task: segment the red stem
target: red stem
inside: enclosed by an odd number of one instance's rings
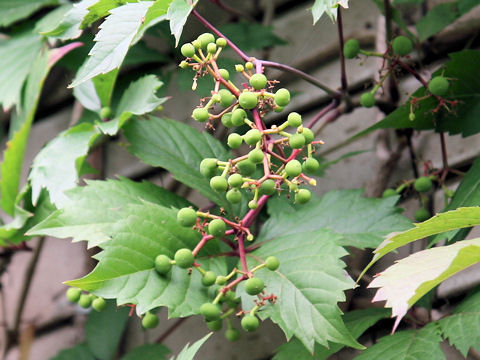
[[[241,221],[242,226],[247,227],[249,227],[252,223],[255,218],[261,210],[267,201],[270,196],[264,195],[263,194],[258,201],[258,207],[255,209],[250,210],[244,217]]]
[[[333,99],[331,103],[320,111],[306,126],[307,128],[311,128],[324,116],[329,112],[337,107],[339,103],[337,99]]]
[[[240,234],[237,239],[238,243],[238,251],[241,262],[242,267],[242,271],[248,274],[248,268],[246,260],[245,250],[244,243],[244,234]]]

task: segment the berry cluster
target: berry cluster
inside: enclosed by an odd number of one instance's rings
[[[73,303],[77,303],[81,308],[87,309],[91,307],[95,310],[99,312],[104,311],[107,305],[105,299],[96,296],[92,294],[87,293],[83,293],[80,289],[71,287],[66,291],[66,296],[69,301]]]

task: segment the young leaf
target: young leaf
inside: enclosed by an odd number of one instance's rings
[[[0,27],[5,27],[9,26],[17,21],[28,17],[35,12],[45,6],[58,4],[58,0],[31,0],[27,1],[23,0],[10,0],[6,1],[0,1]]]
[[[61,351],[54,357],[50,360],[96,360],[94,355],[92,354],[90,350],[86,344],[80,344],[71,348],[65,349]]]
[[[336,21],[337,15],[337,8],[339,5],[345,8],[348,8],[348,0],[315,0],[313,7],[311,9],[313,17],[313,24],[315,24],[325,12],[332,20],[332,21]]]
[[[209,333],[201,339],[197,341],[192,345],[187,344],[183,349],[178,355],[175,359],[173,356],[170,360],[193,360],[196,354],[200,348],[209,338],[213,333]]]
[[[397,318],[394,325],[395,330],[408,309],[418,300],[429,291],[446,279],[458,272],[480,261],[480,239],[475,239],[458,242],[452,245],[433,248],[415,253],[397,262],[376,276],[374,280],[369,284],[368,288],[379,288],[372,301],[382,301],[386,300],[386,307],[392,308],[392,316]]]
[[[172,35],[174,35],[176,41],[174,46],[177,46],[184,26],[188,17],[198,1],[199,0],[194,0],[191,5],[185,0],[173,0],[168,8],[167,17],[170,21],[170,27]]]
[[[161,344],[146,344],[137,347],[130,351],[124,356],[120,360],[167,360],[167,355],[171,353],[171,352],[165,345]]]

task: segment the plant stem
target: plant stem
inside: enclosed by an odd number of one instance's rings
[[[392,11],[391,7],[390,0],[384,0],[385,20],[386,34],[387,42],[391,41],[393,33],[392,30]]]
[[[241,222],[242,226],[247,227],[249,227],[252,223],[267,201],[270,196],[266,195],[262,195],[258,201],[258,207],[255,209],[250,210],[244,217]]]
[[[444,169],[448,169],[448,157],[446,145],[445,134],[446,133],[442,132],[438,135],[440,135],[441,148],[442,158],[443,167]]]
[[[340,53],[341,75],[341,84],[342,92],[346,92],[348,87],[347,82],[347,81],[344,52],[343,50],[344,46],[343,28],[342,19],[342,15],[341,8],[339,5],[337,12],[337,26],[339,39]]]
[[[244,242],[244,234],[240,234],[239,236],[238,234],[238,251],[242,267],[242,271],[246,273],[249,273],[248,268],[246,260]]]
[[[307,128],[311,128],[322,118],[328,113],[332,110],[338,107],[339,103],[338,99],[333,99],[331,103],[320,111],[306,126]]]

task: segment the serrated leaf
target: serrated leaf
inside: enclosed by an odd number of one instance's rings
[[[8,223],[0,226],[0,246],[4,246],[9,245],[17,243],[12,239],[22,227],[26,224],[27,220],[33,216],[33,214],[23,209],[20,206],[16,205],[15,206],[13,219]]]
[[[186,200],[166,190],[146,181],[140,183],[134,182],[126,178],[120,178],[120,180],[94,181],[87,180],[87,186],[75,188],[66,192],[70,200],[62,209],[57,211],[29,231],[28,235],[46,235],[61,238],[72,237],[74,242],[85,240],[88,241],[89,247],[96,246],[110,239],[114,231],[114,224],[125,216],[123,210],[130,204],[141,204],[144,200],[168,207],[172,206],[178,208],[185,207],[190,205]]]
[[[446,279],[458,272],[476,263],[480,262],[480,239],[475,239],[458,242],[452,245],[433,248],[415,253],[397,262],[376,276],[374,280],[369,284],[368,288],[379,288],[375,296],[372,301],[382,301],[386,300],[386,307],[392,308],[392,316],[397,318],[394,325],[395,330],[408,309],[418,300],[429,291]]]
[[[370,347],[354,359],[357,360],[409,360],[413,359],[418,360],[444,360],[445,356],[440,346],[442,339],[436,324],[432,323],[419,330],[415,330],[401,331],[394,334],[385,336],[379,340],[379,342]]]
[[[137,347],[127,353],[126,355],[121,358],[121,360],[167,360],[167,355],[172,352],[164,345],[160,344],[146,344]]]
[[[46,33],[55,29],[62,20],[66,14],[73,8],[73,4],[69,4],[62,5],[51,11],[46,15],[42,17],[39,21],[37,21],[33,32],[41,34]]]
[[[96,360],[94,355],[92,354],[90,350],[86,344],[80,344],[70,348],[62,350],[54,357],[50,360]]]
[[[127,3],[137,2],[139,0],[97,0],[93,5],[88,6],[88,13],[84,17],[81,26],[83,28],[108,15],[110,10],[123,5]]]
[[[29,1],[21,0],[4,0],[0,2],[0,27],[6,27],[14,23],[19,20],[26,18],[44,6],[53,5],[57,4],[59,2],[56,0],[27,0]]]
[[[75,80],[68,87],[74,87],[100,74],[105,74],[120,67],[127,52],[132,43],[134,37],[138,31],[144,17],[148,9],[153,3],[152,1],[143,1],[136,3],[128,3],[120,7],[111,10],[111,14],[106,19],[100,26],[100,30],[95,37],[96,42],[90,53],[86,63],[77,74]]]
[[[245,51],[257,49],[262,49],[268,47],[283,45],[287,44],[287,42],[273,33],[273,26],[266,26],[261,24],[242,21],[239,22],[226,24],[220,27],[220,31],[235,44],[240,48]]]
[[[407,229],[411,226],[409,220],[400,215],[401,209],[395,207],[396,198],[368,198],[362,197],[362,190],[336,190],[328,193],[320,198],[314,196],[309,203],[289,208],[285,207],[285,203],[281,197],[274,198],[269,201],[269,213],[271,217],[263,226],[259,237],[270,239],[280,235],[293,234],[300,231],[309,231],[328,228],[342,235],[341,246],[353,246],[361,248],[377,246],[387,234],[394,230],[402,230]]]
[[[118,69],[115,69],[106,74],[101,74],[76,86],[73,90],[75,98],[86,108],[93,111],[98,112],[105,106],[109,106],[113,92],[118,73]],[[81,66],[85,66],[85,63]]]
[[[197,341],[193,344],[191,346],[187,344],[178,355],[176,358],[174,357],[169,360],[193,360],[196,354],[200,348],[209,338],[213,333],[209,333],[201,339]]]
[[[336,21],[337,15],[337,8],[339,5],[345,8],[348,8],[348,0],[315,0],[314,4],[311,10],[313,17],[313,24],[315,25],[322,15],[325,13],[330,17],[332,21]]]
[[[142,38],[144,34],[148,29],[162,21],[167,19],[167,12],[172,0],[156,0],[152,6],[148,10],[146,14],[143,22],[133,40],[135,44]]]
[[[148,120],[132,119],[124,126],[124,133],[130,143],[128,150],[147,164],[167,169],[177,180],[197,190],[203,195],[228,210],[232,208],[224,196],[211,189],[207,178],[200,174],[199,169],[200,162],[205,158],[215,158],[225,161],[231,156],[218,140],[205,132],[201,133],[197,130],[183,123],[163,118],[150,117]]]
[[[346,250],[337,243],[342,237],[326,229],[316,231],[302,232],[280,236],[270,241],[263,243],[261,247],[251,253],[255,258],[248,258],[249,269],[259,264],[258,258],[264,259],[268,256],[276,256],[280,262],[280,268],[275,272],[264,269],[259,270],[254,274],[264,281],[267,293],[277,296],[275,303],[266,305],[257,315],[262,319],[269,318],[280,326],[289,340],[293,335],[300,340],[309,351],[313,353],[315,342],[328,347],[328,342],[335,342],[358,348],[363,348],[355,340],[344,325],[337,303],[345,300],[344,290],[353,288],[354,283],[344,269],[346,265],[340,259],[347,254]],[[242,295],[242,308],[248,310],[254,306],[252,297],[244,292],[243,282],[236,290]],[[282,229],[287,229],[288,225],[282,224]],[[266,239],[259,237],[259,242]]]
[[[169,19],[170,23],[171,34],[175,36],[175,46],[177,46],[184,26],[188,17],[195,6],[199,0],[194,0],[189,3],[185,0],[173,0],[168,8],[167,17]]]

